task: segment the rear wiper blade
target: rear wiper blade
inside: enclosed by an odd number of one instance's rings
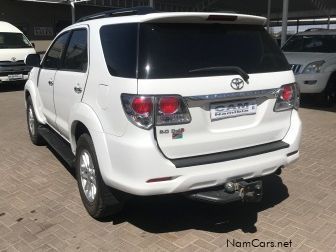
[[[190,70],[189,73],[202,72],[209,72],[213,71],[226,72],[234,72],[238,74],[243,78],[245,82],[248,82],[249,78],[249,76],[244,70],[237,66],[219,66],[215,67],[207,67],[196,69]]]

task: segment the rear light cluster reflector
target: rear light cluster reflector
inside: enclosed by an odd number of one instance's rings
[[[122,94],[121,98],[123,107],[126,115],[129,120],[134,124],[139,127],[145,129],[149,129],[156,125],[170,125],[185,124],[191,122],[191,117],[187,106],[182,97],[177,95],[161,96],[146,96],[126,94]]]
[[[156,178],[147,180],[146,182],[149,183],[153,183],[160,182],[169,181],[174,179],[177,177],[163,177],[159,178]]]
[[[299,89],[296,83],[282,85],[277,94],[276,102],[274,107],[274,111],[277,112],[293,109],[298,109],[300,104],[300,94]]]

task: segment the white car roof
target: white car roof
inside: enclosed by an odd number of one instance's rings
[[[230,13],[224,13],[202,12],[163,12],[161,13],[153,13],[142,15],[134,15],[115,17],[98,18],[77,23],[65,29],[67,30],[74,28],[78,25],[82,25],[84,24],[102,26],[102,25],[118,23],[143,23],[147,22],[156,23],[218,23],[239,24],[260,25],[264,25],[267,19],[263,17],[249,15]],[[215,16],[215,20],[208,20],[209,16]],[[222,16],[222,20],[220,20]]]
[[[331,30],[323,29],[311,29],[313,30],[309,30],[302,32],[296,34],[298,35],[336,35],[336,29],[329,29]]]
[[[0,22],[0,32],[15,33],[22,33],[18,28],[7,22],[1,21]]]

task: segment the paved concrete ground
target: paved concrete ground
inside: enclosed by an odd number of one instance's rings
[[[81,203],[76,182],[70,169],[63,165],[48,147],[38,147],[31,145],[26,128],[23,97],[23,91],[7,88],[0,92],[0,251],[49,251],[53,250],[114,251],[137,251],[141,249],[145,251],[221,251],[225,250],[252,251],[257,248],[239,248],[227,247],[227,239],[239,242],[247,242],[257,239],[261,241],[292,241],[292,249],[268,248],[267,251],[336,251],[336,112],[307,108],[300,111],[304,124],[304,129],[300,161],[286,169],[281,177],[271,176],[265,179],[265,198],[262,204],[255,206],[242,206],[238,203],[220,207],[192,202],[177,196],[154,198],[135,198],[127,204],[125,211],[114,219],[99,222],[89,217]]]

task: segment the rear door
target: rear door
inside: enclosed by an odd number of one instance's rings
[[[63,58],[61,66],[55,77],[54,94],[55,107],[57,116],[56,119],[57,128],[62,135],[66,138],[69,138],[70,131],[69,118],[71,110],[75,104],[81,101],[87,78],[88,70],[88,32],[86,28],[72,30],[68,45]]]
[[[60,65],[61,60],[65,47],[69,37],[69,33],[65,32],[58,37],[48,51],[45,56],[43,60],[39,75],[38,84],[38,88],[43,107],[43,112],[49,124],[53,127],[55,127],[56,112],[54,102],[54,88],[55,76],[58,69]]]
[[[138,94],[167,95],[181,95],[188,107],[192,118],[189,124],[155,127],[156,139],[161,150],[168,158],[177,158],[201,155],[244,148],[273,142],[281,140],[289,129],[291,110],[275,113],[273,109],[275,104],[275,94],[282,85],[294,82],[294,77],[285,58],[275,43],[266,32],[262,26],[248,25],[206,24],[148,24],[141,24],[140,35],[139,70]],[[236,71],[237,66],[249,75],[249,80],[240,71]]]

